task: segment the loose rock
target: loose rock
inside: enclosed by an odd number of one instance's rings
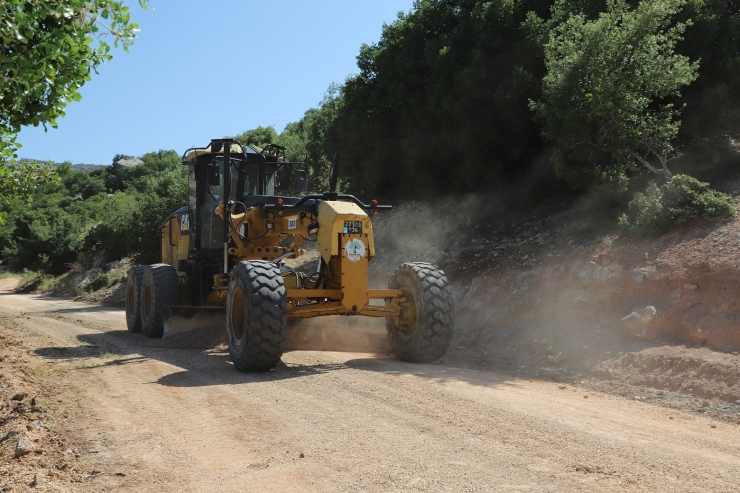
[[[629,335],[641,339],[649,339],[657,336],[654,321],[658,311],[652,306],[646,306],[640,313],[636,312],[631,313],[622,319],[623,327],[624,332]]]
[[[17,443],[15,451],[15,459],[26,455],[33,451],[33,445],[31,441],[25,438],[21,438]]]
[[[42,424],[42,420],[36,420],[26,425],[27,429],[28,430],[30,431],[35,430],[41,428]]]
[[[0,443],[2,443],[7,440],[10,439],[19,434],[17,431],[9,431],[1,437],[0,438]]]

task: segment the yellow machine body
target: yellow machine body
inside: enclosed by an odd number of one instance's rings
[[[401,291],[385,289],[368,289],[368,263],[375,256],[372,223],[366,212],[353,202],[338,200],[324,200],[318,204],[318,217],[289,211],[265,212],[261,206],[251,207],[240,213],[231,213],[231,246],[227,250],[231,263],[249,260],[273,260],[286,257],[297,258],[306,253],[300,247],[309,235],[309,225],[318,223],[317,248],[326,266],[327,278],[320,287],[309,286],[297,276],[284,278],[288,301],[288,317],[293,318],[306,318],[327,315],[361,315],[378,317],[397,316],[399,312],[398,301],[402,301]],[[188,257],[187,215],[178,216],[176,212],[164,223],[162,231],[162,261],[175,267],[182,285],[187,288],[189,275],[177,268]],[[228,292],[229,275],[223,273],[214,275],[206,306],[223,306]],[[208,152],[196,151],[186,156],[185,163],[192,167],[195,160]],[[188,289],[181,289],[181,305],[192,305]],[[224,218],[224,203],[220,201],[215,212],[219,217]],[[245,240],[239,233],[243,227],[255,239]],[[355,223],[357,232],[345,231],[347,222]],[[279,245],[285,237],[293,237],[288,246]],[[384,301],[378,304],[370,303],[374,299]]]
[[[303,163],[286,161],[285,148],[270,143],[262,149],[227,139],[212,139],[208,147],[187,149],[182,164],[188,167],[189,200],[161,224],[161,263],[147,266],[132,266],[127,276],[126,315],[128,331],[168,339],[170,346],[209,347],[226,343],[235,368],[241,371],[264,371],[276,368],[286,347],[287,320],[334,315],[385,317],[389,346],[402,361],[429,362],[439,359],[449,347],[454,327],[454,300],[452,288],[443,271],[428,262],[408,262],[396,268],[386,289],[369,289],[369,264],[376,254],[372,221],[368,214],[391,210],[391,205],[380,205],[373,199],[368,205],[353,195],[336,192],[341,153],[336,153],[330,175],[329,192],[305,194],[301,197],[277,195],[276,190],[293,175],[296,184],[283,189],[307,190],[309,168]],[[316,242],[316,268],[296,270],[285,262],[305,256],[304,241]]]

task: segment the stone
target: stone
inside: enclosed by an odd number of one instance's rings
[[[472,280],[470,287],[468,290],[467,294],[471,296],[474,296],[479,291],[481,284],[482,280],[482,276],[478,276]]]
[[[41,428],[43,424],[41,420],[36,420],[26,425],[28,431],[32,431]]]
[[[529,290],[533,283],[537,280],[536,271],[526,271],[521,273],[517,276],[512,279],[510,283],[509,290],[512,295],[520,295],[524,293]]]
[[[116,170],[124,168],[129,168],[138,166],[144,163],[142,160],[135,158],[131,156],[122,156],[124,157],[115,162],[113,165]]]
[[[611,262],[605,266],[598,268],[596,272],[594,273],[594,277],[598,279],[603,282],[605,282],[615,278],[622,274],[623,270],[621,266],[618,262]]]
[[[643,319],[651,319],[657,315],[657,311],[655,307],[653,306],[646,306],[641,315]]]
[[[96,278],[103,272],[101,268],[92,268],[81,275],[76,277],[75,280],[74,287],[77,289],[82,288]]]
[[[31,441],[25,438],[21,438],[17,443],[15,450],[15,458],[21,457],[33,452],[33,445]]]
[[[20,433],[17,431],[9,431],[1,437],[0,438],[0,443],[2,443],[9,439],[10,439],[18,435]]]
[[[643,283],[648,278],[647,273],[644,269],[637,268],[630,271],[630,275],[635,282],[639,283]]]
[[[12,395],[10,399],[11,400],[16,401],[20,401],[24,400],[27,396],[28,394],[25,392],[18,392]]]
[[[96,268],[101,269],[105,266],[107,259],[107,255],[103,254],[101,254],[94,259],[92,266],[92,268]]]
[[[651,339],[658,336],[656,327],[654,321],[657,315],[657,310],[652,306],[647,306],[639,313],[634,311],[625,317],[621,319],[623,324],[623,329],[626,334],[639,339]]]
[[[110,262],[106,264],[105,265],[104,270],[106,271],[110,271],[116,269],[118,269],[124,267],[125,263],[122,259],[117,261]]]
[[[597,264],[592,261],[588,261],[580,266],[576,272],[576,276],[582,281],[580,282],[586,283],[593,275],[597,268]]]

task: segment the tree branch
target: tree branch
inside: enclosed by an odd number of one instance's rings
[[[666,166],[666,163],[662,156],[658,156],[661,162],[662,168],[663,169],[659,169],[650,164],[646,157],[644,158],[635,152],[630,150],[630,153],[636,160],[650,171],[655,174],[664,176],[668,180],[672,179],[672,175]]]

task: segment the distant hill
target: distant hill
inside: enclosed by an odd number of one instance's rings
[[[98,169],[103,166],[108,166],[110,165],[96,164],[89,164],[79,163],[77,164],[72,164],[72,168],[75,170],[89,172]],[[22,158],[18,161],[28,163],[34,163],[45,164],[47,161],[28,158]],[[58,166],[64,163],[54,163],[55,166]]]
[[[111,165],[93,164],[85,164],[79,163],[81,164],[73,164],[72,167],[73,169],[81,171],[87,171],[87,172],[99,169],[104,166],[109,166]]]

